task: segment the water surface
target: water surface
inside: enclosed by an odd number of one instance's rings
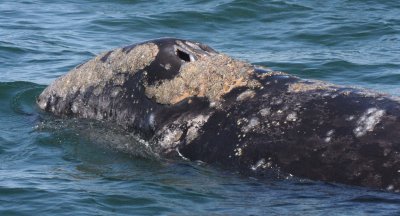
[[[319,79],[339,84],[363,87],[400,96],[400,4],[394,0],[383,1],[335,0],[326,2],[320,1],[281,0],[267,1],[221,0],[217,1],[195,0],[159,1],[125,0],[108,1],[104,0],[2,0],[0,7],[0,215],[194,215],[347,215],[400,215],[400,195],[383,191],[304,180],[253,179],[196,162],[176,161],[125,154],[109,147],[105,141],[96,140],[96,131],[89,128],[83,132],[81,126],[62,120],[52,120],[52,124],[42,125],[50,117],[39,111],[35,104],[35,98],[49,83],[75,66],[103,51],[159,37],[176,37],[200,41],[232,56],[257,64],[288,72],[306,79]]]

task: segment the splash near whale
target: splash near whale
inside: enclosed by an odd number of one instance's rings
[[[277,168],[285,173],[303,178],[400,191],[400,99],[383,94],[316,81],[304,80],[286,73],[264,69],[230,57],[198,42],[171,38],[165,38],[140,43],[106,52],[76,67],[55,81],[42,92],[36,101],[39,107],[58,116],[101,120],[117,124],[125,129],[139,134],[142,138],[156,144],[154,151],[166,157],[174,157],[181,155],[191,160],[198,160],[237,170],[244,174],[261,175]]]

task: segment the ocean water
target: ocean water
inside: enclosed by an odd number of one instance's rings
[[[174,1],[114,0],[0,0],[0,215],[326,215],[400,215],[400,195],[379,190],[298,179],[256,179],[247,177],[198,162],[176,161],[139,154],[125,154],[110,146],[108,142],[119,138],[119,132],[108,132],[84,122],[54,119],[37,108],[34,100],[49,83],[75,66],[103,51],[159,37],[176,37],[200,41],[236,58],[290,73],[306,79],[318,79],[338,84],[356,86],[400,96],[400,5],[397,0],[376,1],[362,0],[303,1],[297,0],[250,1],[240,0],[178,0]],[[101,132],[110,139],[96,138]]]

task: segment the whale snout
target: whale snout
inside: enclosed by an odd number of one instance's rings
[[[128,116],[147,116],[142,110],[156,109],[161,104],[150,95],[146,93],[149,88],[154,87],[174,79],[180,73],[183,66],[219,54],[207,45],[193,41],[171,38],[161,38],[107,51],[84,63],[80,64],[48,86],[37,99],[37,103],[41,109],[48,111],[61,116],[74,116],[88,118],[116,120],[122,124],[141,125],[144,120],[140,117],[133,120]]]

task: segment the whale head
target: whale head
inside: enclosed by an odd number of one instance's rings
[[[249,85],[257,85],[249,77],[254,70],[252,66],[246,62],[235,60],[218,52],[206,45],[193,41],[170,38],[162,38],[128,46],[105,52],[74,68],[66,74],[56,80],[43,91],[37,99],[37,103],[41,109],[59,116],[68,116],[100,120],[110,120],[128,128],[138,129],[142,131],[148,131],[155,127],[156,122],[161,122],[155,118],[156,113],[161,113],[175,106],[181,106],[194,98],[200,98],[204,101],[211,102],[217,101],[225,94],[235,87]]]

